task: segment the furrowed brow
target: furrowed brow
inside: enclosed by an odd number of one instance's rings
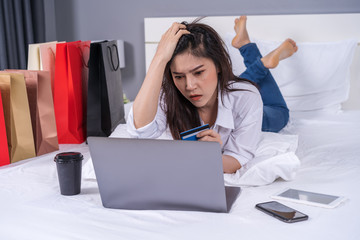
[[[199,69],[205,65],[200,65],[191,70],[188,72],[193,72]],[[182,74],[184,73],[177,72],[176,73],[175,71],[171,73],[175,74]]]

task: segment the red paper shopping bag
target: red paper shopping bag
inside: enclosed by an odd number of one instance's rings
[[[89,70],[87,65],[88,65],[90,50],[90,45],[91,41],[83,41],[81,42],[76,42],[68,43],[68,50],[67,48],[68,55],[69,65],[72,72],[76,72],[78,76],[78,73],[79,69],[81,69],[81,76],[82,90],[81,88],[82,95],[83,117],[84,122],[83,125],[86,133],[86,120],[87,100],[88,82],[88,78]]]
[[[80,52],[82,60],[82,81],[83,89],[82,87],[83,95],[83,111],[84,115],[83,116],[85,120],[84,119],[86,128],[86,120],[87,112],[86,114],[87,108],[87,102],[88,86],[89,70],[88,65],[90,53],[90,47],[91,41],[82,41],[79,47]]]
[[[0,166],[2,166],[10,164],[10,161],[8,149],[8,145],[6,132],[4,116],[2,100],[1,94],[1,90],[0,92]]]
[[[54,88],[54,104],[56,121],[59,143],[81,143],[85,141],[86,131],[85,119],[83,94],[85,94],[83,87],[83,74],[84,62],[81,48],[82,42],[78,40],[77,42],[63,43],[58,43],[56,49],[55,71]]]

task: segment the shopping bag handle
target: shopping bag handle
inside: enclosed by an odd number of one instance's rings
[[[120,68],[119,67],[120,63],[119,58],[117,45],[116,44],[112,44],[113,47],[115,47],[117,59],[118,61],[117,60],[117,65],[115,68],[112,55],[112,51],[110,46],[107,46],[108,52],[110,52],[110,57],[112,66],[115,72],[116,71]]]
[[[85,66],[87,69],[88,67],[88,63],[85,62],[84,57],[83,51],[81,47],[82,46],[78,46],[78,50],[81,57],[81,59],[84,67]],[[84,45],[85,48],[90,48],[88,45]]]
[[[55,62],[56,56],[52,48],[50,47],[47,48],[48,51],[52,56]]]

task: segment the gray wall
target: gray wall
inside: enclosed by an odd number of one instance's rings
[[[126,68],[122,70],[123,90],[132,101],[134,99],[141,85],[145,75],[144,23],[143,18],[148,17],[204,16],[238,15],[289,14],[326,13],[360,13],[360,0],[227,0],[223,1],[205,0],[201,1],[191,0],[174,1],[166,0],[48,0],[54,2],[54,5],[49,4],[49,9],[55,8],[56,35],[56,39],[68,41],[81,40],[120,39],[125,40],[125,48]],[[48,38],[55,37],[52,28]],[[47,18],[54,18],[49,13]]]

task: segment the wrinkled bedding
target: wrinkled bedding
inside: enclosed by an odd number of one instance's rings
[[[57,152],[11,164],[0,168],[0,239],[195,239],[241,239],[360,239],[360,230],[358,226],[360,221],[360,191],[358,187],[360,183],[360,110],[334,114],[300,114],[293,116],[287,127],[279,134],[264,135],[261,147],[258,152],[259,162],[233,175],[225,175],[225,182],[230,185],[242,185],[242,191],[232,208],[229,214],[176,211],[137,211],[106,209],[102,205],[96,181],[92,173],[90,155],[86,144],[74,145],[60,145],[60,151],[80,151],[84,154],[82,188],[81,194],[73,196],[60,196],[56,168],[53,158]],[[270,217],[255,209],[255,204],[271,200],[271,195],[287,187],[344,196],[349,200],[334,209],[327,209],[283,201],[281,202],[309,215],[309,221],[287,224]],[[284,170],[264,176],[266,169],[271,169],[279,156],[291,167],[291,171]],[[248,178],[254,180],[256,175],[258,182],[247,182]],[[265,160],[260,157],[265,155]]]

